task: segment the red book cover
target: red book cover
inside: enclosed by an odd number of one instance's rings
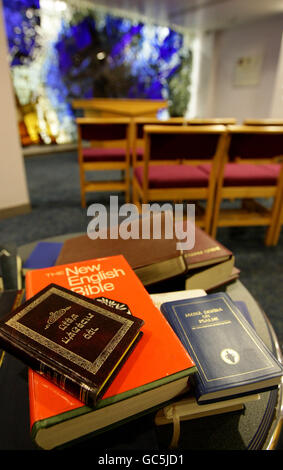
[[[166,320],[161,313],[154,305],[148,293],[128,263],[122,255],[114,256],[47,268],[28,272],[26,279],[26,294],[28,299],[34,295],[50,283],[54,283],[84,295],[90,298],[106,297],[127,305],[132,314],[144,321],[142,340],[137,345],[102,398],[100,407],[107,403],[115,402],[118,396],[124,397],[133,396],[144,390],[151,390],[160,386],[165,383],[172,383],[176,378],[185,377],[187,383],[189,375],[196,371],[195,365]],[[33,431],[42,426],[47,426],[61,420],[62,416],[66,415],[77,416],[88,412],[82,403],[69,395],[30,369],[29,374],[30,409],[30,423]]]

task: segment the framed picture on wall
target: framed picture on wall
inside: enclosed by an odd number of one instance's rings
[[[262,64],[262,55],[258,54],[259,55],[253,55],[241,56],[237,58],[235,66],[234,75],[234,86],[255,86],[259,84],[260,79]]]

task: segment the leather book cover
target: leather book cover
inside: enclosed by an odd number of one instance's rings
[[[159,282],[165,279],[183,274],[187,271],[187,267],[183,257],[182,251],[177,249],[178,240],[173,232],[172,238],[165,238],[165,215],[161,214],[160,238],[153,238],[153,229],[152,216],[150,219],[149,239],[142,236],[142,231],[143,217],[132,221],[132,229],[139,237],[123,239],[120,234],[118,227],[115,239],[109,230],[105,239],[99,238],[93,240],[86,234],[71,238],[65,241],[56,262],[56,265],[62,265],[97,258],[119,255],[123,255],[141,280],[144,285],[148,285]]]
[[[121,239],[100,239],[92,240],[86,234],[66,240],[64,243],[55,265],[59,265],[72,263],[100,257],[113,256],[122,254],[128,261],[132,268],[136,269],[144,266],[149,265],[180,256],[180,251],[176,249],[176,240],[156,239],[129,239],[125,240]]]
[[[180,251],[176,248],[178,240],[175,236],[170,239],[166,239],[163,233],[160,239],[130,239],[124,240],[120,238],[116,239],[110,239],[108,234],[106,239],[100,239],[92,240],[87,235],[83,235],[71,238],[65,241],[56,262],[56,265],[66,264],[101,257],[123,254],[131,266],[142,281],[144,285],[150,285],[172,277],[184,274],[188,271],[225,261],[232,257],[233,253],[219,242],[213,238],[196,225],[195,228],[195,243],[193,249]]]
[[[140,330],[145,321],[133,316],[104,305],[98,301],[92,301],[77,293],[72,292],[55,284],[52,283],[0,321],[0,344],[5,349],[60,387],[90,406],[94,406],[98,398],[106,388],[117,368],[130,348],[140,337]]]
[[[161,310],[177,335],[196,363],[197,369],[194,379],[196,396],[199,403],[206,403],[232,397],[271,389],[279,385],[283,372],[282,366],[266,346],[237,306],[226,293],[219,292],[199,298],[167,302],[161,305]]]
[[[195,244],[193,249],[189,250],[184,250],[184,257],[187,263],[188,270],[191,270],[218,263],[225,261],[232,257],[233,253],[219,242],[214,239],[198,226],[195,226]]]

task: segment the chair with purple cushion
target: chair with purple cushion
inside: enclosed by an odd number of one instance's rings
[[[82,207],[86,207],[86,192],[105,191],[125,191],[126,202],[129,202],[130,194],[130,119],[126,118],[86,118],[77,118],[78,138],[78,154],[80,178],[81,196],[81,203]],[[94,181],[88,180],[86,176],[87,172],[99,172],[107,170],[118,170],[123,172],[123,179],[120,181]]]
[[[229,146],[227,154],[220,169],[217,184],[211,234],[216,238],[217,227],[230,226],[267,226],[267,231],[265,241],[266,246],[272,244],[274,230],[282,197],[283,173],[282,167],[283,147],[283,127],[277,126],[250,126],[228,126]],[[241,200],[242,204],[240,208],[233,207],[224,209],[222,203],[225,200]],[[270,205],[260,203],[258,199],[270,199]],[[210,170],[207,166],[201,166],[202,170],[208,174]]]
[[[139,206],[150,201],[174,201],[178,200],[201,201],[206,201],[205,209],[197,223],[209,233],[210,229],[213,207],[216,177],[222,156],[226,151],[226,140],[227,134],[225,126],[144,126],[144,132],[145,146],[143,162],[134,164],[133,173],[133,202]],[[212,170],[207,174],[199,168],[199,164],[209,164]]]

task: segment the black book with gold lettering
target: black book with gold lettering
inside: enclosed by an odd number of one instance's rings
[[[33,297],[0,321],[0,346],[23,361],[30,367],[50,380],[58,386],[88,405],[94,406],[98,398],[103,394],[142,335],[141,328],[144,322],[138,318],[114,307],[93,299],[92,300],[54,284],[50,284]]]

